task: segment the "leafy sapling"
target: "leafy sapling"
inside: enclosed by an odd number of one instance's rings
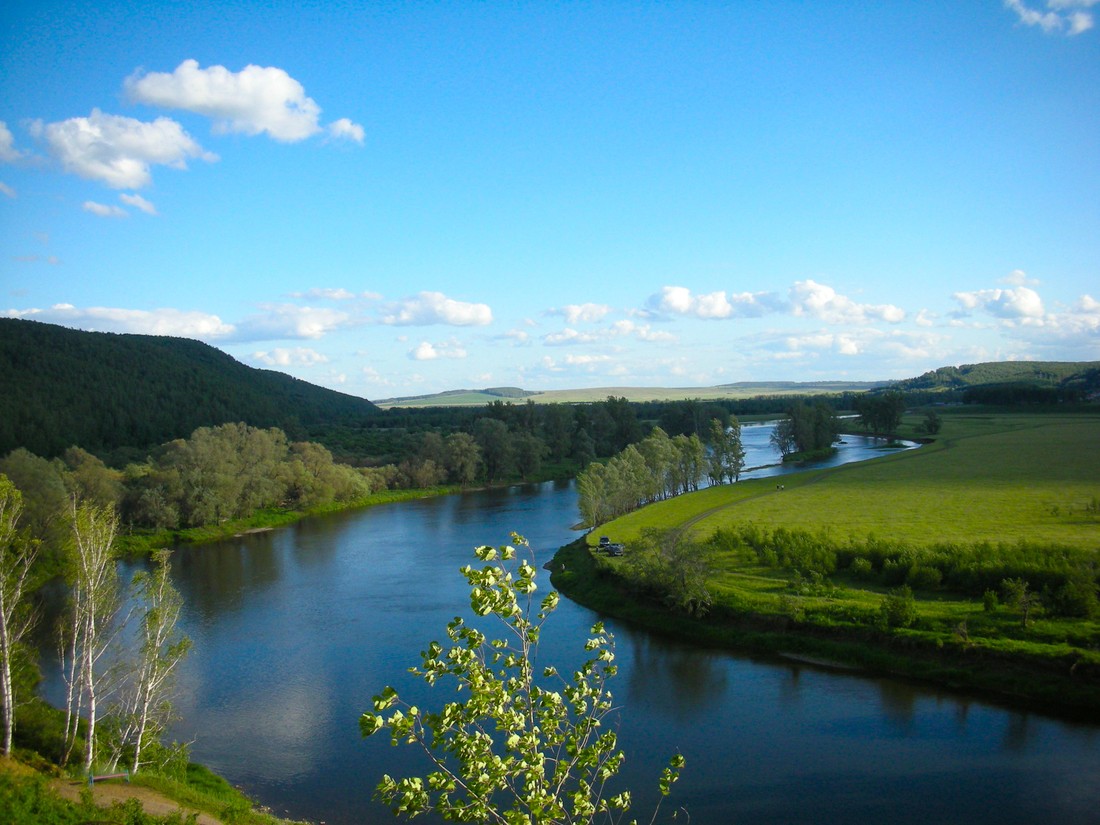
[[[631,807],[631,792],[611,788],[626,756],[618,747],[616,731],[603,723],[614,708],[608,682],[615,674],[613,637],[598,623],[584,645],[589,657],[568,680],[553,667],[535,667],[541,629],[560,601],[557,592],[550,592],[536,604],[536,569],[528,559],[517,559],[517,547],[528,548],[525,539],[512,533],[513,546],[482,546],[474,550],[483,567],[466,566],[460,569],[470,586],[471,609],[479,616],[496,618],[501,626],[500,638],[491,639],[458,617],[447,625],[447,644],[433,641],[421,655],[421,665],[409,671],[432,685],[453,681],[458,699],[445,704],[439,712],[428,712],[402,701],[392,686],[373,698],[373,711],[362,714],[359,725],[365,738],[387,728],[393,745],[410,744],[421,747],[435,767],[426,777],[382,778],[375,793],[397,813],[411,817],[432,810],[453,821],[499,823],[581,823],[622,821]],[[658,784],[662,802],[678,779],[685,760],[677,753],[663,771]],[[655,822],[661,807],[658,801],[650,821]]]

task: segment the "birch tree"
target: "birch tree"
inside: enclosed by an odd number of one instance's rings
[[[146,746],[159,740],[171,717],[171,699],[177,667],[191,648],[191,640],[179,633],[177,627],[183,605],[183,598],[170,580],[170,550],[159,550],[154,553],[154,570],[135,575],[134,588],[142,612],[137,663],[134,677],[124,697],[120,714],[121,733],[113,762],[119,758],[123,746],[130,745],[133,749],[131,771],[136,774],[140,769]]]
[[[72,513],[73,546],[72,550],[73,580],[71,595],[71,620],[67,642],[63,647],[63,661],[68,690],[66,725],[66,757],[71,753],[76,741],[81,712],[87,715],[87,729],[83,761],[85,771],[91,771],[96,755],[96,726],[100,702],[104,698],[103,659],[112,639],[112,624],[118,608],[118,594],[115,543],[118,521],[114,510],[74,501]]]
[[[613,727],[604,723],[615,708],[607,682],[616,674],[612,636],[597,623],[584,646],[589,658],[568,679],[548,664],[538,662],[538,644],[543,627],[560,600],[554,591],[535,601],[537,568],[527,559],[517,559],[517,548],[529,553],[523,538],[513,535],[513,546],[482,546],[475,551],[483,566],[461,568],[470,588],[470,605],[475,614],[495,620],[494,639],[457,617],[447,626],[447,642],[432,641],[421,654],[422,664],[410,671],[428,684],[457,688],[457,697],[433,713],[401,701],[396,689],[388,687],[373,699],[373,708],[360,716],[360,732],[366,737],[386,729],[393,745],[410,744],[423,749],[433,769],[424,777],[383,777],[375,792],[397,814],[411,817],[433,810],[445,820],[509,825],[513,823],[588,823],[621,820],[631,807],[631,791],[612,788],[625,758]],[[677,753],[659,776],[658,787],[663,800],[679,776],[685,760]],[[656,821],[660,800],[650,822]]]
[[[23,509],[21,493],[5,475],[0,474],[0,699],[3,715],[3,756],[10,755],[12,746],[16,700],[12,675],[14,655],[17,647],[33,623],[33,613],[23,601],[37,551],[37,544],[19,535],[18,525]]]

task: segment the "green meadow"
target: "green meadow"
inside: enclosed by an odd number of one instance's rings
[[[938,542],[1012,542],[1020,540],[1093,548],[1100,548],[1100,515],[1094,511],[1100,497],[1100,413],[1055,414],[975,413],[962,409],[942,411],[943,428],[934,441],[912,451],[885,450],[882,458],[835,468],[785,476],[780,480],[785,489],[777,490],[777,479],[749,480],[659,502],[616,520],[593,532],[612,534],[616,541],[630,542],[645,527],[681,527],[700,537],[720,528],[744,523],[822,531],[838,539],[873,536],[922,544]],[[908,422],[910,431],[921,418],[914,416]]]
[[[572,597],[604,611],[705,644],[723,644],[829,660],[1024,699],[1057,711],[1100,714],[1100,608],[1096,599],[1100,548],[1100,410],[1022,413],[954,408],[939,411],[944,425],[933,441],[913,451],[884,450],[882,458],[839,467],[716,487],[656,503],[604,525],[560,554],[556,585]],[[640,586],[630,553],[651,530],[671,531],[706,555],[706,586],[713,599],[704,617],[677,615],[666,596]],[[626,556],[611,559],[590,550],[601,534],[626,544]],[[901,435],[913,435],[922,415],[906,418]],[[1027,583],[1023,597],[1012,591],[1010,581]]]

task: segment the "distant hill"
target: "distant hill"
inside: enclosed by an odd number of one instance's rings
[[[1088,393],[1100,389],[1100,362],[1049,362],[1013,361],[1009,362],[989,362],[967,365],[942,367],[913,378],[893,383],[893,388],[903,391],[938,390],[962,390],[978,387],[1011,386],[1033,386],[1045,388],[1080,389]]]
[[[316,386],[281,373],[249,367],[213,347],[194,340],[173,337],[85,332],[32,321],[0,318],[0,457],[21,446],[40,456],[51,457],[75,444],[94,452],[107,452],[122,447],[146,448],[191,434],[198,427],[241,421],[257,427],[281,427],[292,437],[303,438],[310,427],[349,423],[381,412],[370,401]]]
[[[604,400],[610,396],[623,397],[632,402],[685,400],[742,399],[760,396],[789,395],[807,395],[866,391],[892,385],[889,381],[867,382],[835,381],[803,382],[742,382],[706,387],[666,388],[654,387],[609,387],[540,391],[530,391],[513,388],[498,388],[450,391],[437,394],[385,399],[375,402],[382,408],[484,405],[492,401],[502,400],[515,402],[529,400],[535,403],[585,403]]]
[[[375,403],[381,408],[396,407],[462,406],[482,406],[494,401],[518,401],[539,394],[534,392],[512,387],[501,387],[476,390],[465,389],[445,391],[433,394],[383,399],[378,399]]]

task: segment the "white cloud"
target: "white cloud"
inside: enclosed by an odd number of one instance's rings
[[[935,315],[931,313],[926,309],[921,309],[914,318],[914,322],[917,326],[926,327],[933,326],[935,322]]]
[[[568,346],[592,343],[599,341],[600,337],[596,333],[581,332],[568,327],[559,332],[549,333],[543,336],[542,341],[549,346]]]
[[[456,341],[452,340],[444,343],[434,344],[424,341],[408,353],[410,358],[417,361],[444,359],[464,359],[467,355],[466,350]]]
[[[136,194],[126,194],[124,193],[119,196],[121,201],[140,210],[145,213],[154,216],[158,214],[157,210],[153,204],[141,196]]]
[[[797,316],[809,316],[834,324],[859,324],[878,319],[891,323],[898,323],[905,319],[905,312],[894,305],[878,305],[860,304],[845,296],[839,294],[832,287],[809,280],[796,282],[790,289],[790,298],[792,313]]]
[[[337,301],[353,300],[357,297],[354,293],[342,288],[313,288],[303,293],[294,293],[292,297],[298,297],[319,298]]]
[[[492,313],[490,307],[484,304],[462,302],[448,298],[442,293],[424,291],[414,297],[408,298],[392,306],[389,313],[383,317],[383,323],[390,325],[424,325],[443,324],[456,326],[487,325],[492,322]]]
[[[4,182],[0,182],[0,193],[2,193],[6,196],[13,199],[17,197],[16,190]]]
[[[345,313],[326,308],[304,307],[286,304],[260,306],[263,314],[253,316],[240,323],[235,338],[239,340],[318,339],[328,332],[349,323],[350,317]]]
[[[601,321],[610,311],[610,307],[605,305],[590,303],[567,305],[558,309],[550,310],[547,314],[564,316],[567,323],[571,325],[583,322],[589,323]]]
[[[1021,286],[1008,289],[991,289],[954,293],[953,297],[966,311],[981,310],[995,317],[1006,320],[1041,320],[1045,314],[1040,296],[1033,290],[1027,287]]]
[[[362,126],[353,122],[347,118],[341,118],[328,125],[327,130],[330,136],[335,139],[340,139],[349,140],[361,145],[364,143],[365,133]]]
[[[722,291],[699,295],[693,295],[690,289],[678,286],[664,286],[659,294],[650,297],[648,303],[651,308],[661,313],[690,316],[706,320],[740,317],[758,317],[781,308],[782,304],[772,293],[732,293],[728,295]]]
[[[610,361],[612,357],[605,355],[581,355],[567,354],[564,360],[566,364],[570,366],[580,366],[589,367]]]
[[[85,201],[82,206],[84,210],[101,217],[116,218],[128,217],[129,213],[120,207],[112,205],[107,205],[92,201]]]
[[[521,329],[512,329],[496,337],[503,340],[511,341],[513,345],[520,346],[528,344],[530,340],[529,333]]]
[[[670,343],[678,340],[675,335],[661,330],[653,330],[650,325],[639,325],[629,320],[621,320],[612,324],[610,331],[611,336],[631,336],[640,341],[652,343]]]
[[[249,65],[239,72],[232,72],[219,64],[202,70],[195,59],[183,60],[173,73],[135,74],[126,80],[125,87],[130,98],[136,102],[193,112],[215,119],[215,131],[243,133],[253,135],[265,132],[274,139],[285,142],[297,142],[319,132],[318,120],[321,110],[317,103],[307,96],[302,85],[281,68]],[[349,122],[336,128],[346,130],[354,125]]]
[[[1047,33],[1064,32],[1071,36],[1080,34],[1094,27],[1093,13],[1085,10],[1096,4],[1097,0],[1047,0],[1045,11],[1027,5],[1021,0],[1004,0],[1005,7],[1015,12],[1021,23],[1028,26],[1037,26]]]
[[[254,361],[270,366],[313,366],[319,364],[327,363],[329,359],[323,354],[308,348],[275,348],[269,351],[254,352],[252,357]]]
[[[1040,284],[1039,280],[1028,276],[1023,270],[1013,270],[999,282],[1013,286],[1036,286]]]
[[[14,163],[23,157],[24,153],[19,151],[14,148],[14,137],[4,121],[0,121],[0,162],[9,163]]]
[[[166,117],[157,118],[154,122],[145,122],[130,118],[105,114],[94,108],[89,117],[78,117],[44,125],[39,121],[32,123],[32,131],[45,139],[51,151],[65,170],[85,178],[100,181],[115,189],[139,189],[151,183],[150,166],[163,165],[185,170],[187,158],[197,157],[207,161],[217,160],[216,156],[206,152],[185,132],[180,124]]]
[[[2,314],[6,316],[42,321],[92,331],[146,334],[196,338],[205,340],[224,338],[233,333],[234,326],[223,323],[217,315],[171,309],[158,309],[150,311],[100,307],[78,308],[70,304],[58,304],[46,309],[8,310]]]

